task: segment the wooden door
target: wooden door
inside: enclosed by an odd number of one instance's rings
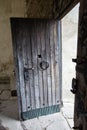
[[[85,0],[80,0],[79,18],[79,22],[78,37],[78,46],[77,55],[77,59],[75,60],[77,64],[76,65],[76,83],[74,87],[75,93],[75,107],[74,118],[74,122],[75,128],[79,129],[80,130],[87,130],[87,1]]]
[[[44,115],[53,113],[58,112],[60,111],[61,103],[61,52],[61,43],[60,45],[61,39],[61,24],[57,20],[37,19],[17,18],[12,18],[11,21],[12,35],[13,41],[13,45],[15,64],[16,75],[17,87],[18,97],[20,114],[22,119],[28,119]],[[59,70],[60,67],[60,72]]]

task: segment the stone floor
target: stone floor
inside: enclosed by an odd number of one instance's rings
[[[17,99],[9,99],[11,100],[4,101],[0,101],[0,130],[71,130],[71,129],[73,126],[73,103],[65,102],[63,107],[61,111],[61,112],[45,116],[40,117],[25,121],[19,121],[18,118],[18,114]]]

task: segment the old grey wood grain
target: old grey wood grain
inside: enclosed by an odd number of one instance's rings
[[[35,37],[36,41],[36,53],[35,51],[36,55],[35,53],[36,57],[36,72],[37,76],[35,76],[36,78],[36,84],[37,88],[36,86],[37,99],[37,107],[40,108],[40,96],[39,83],[39,79],[38,72],[39,74],[38,67],[38,50],[37,46],[38,42],[37,37],[38,39],[37,34],[37,29],[38,25],[37,27],[38,23],[38,22],[35,21],[35,27],[36,33]]]
[[[35,96],[35,102],[36,108],[37,108],[41,107],[39,105],[39,91],[38,78],[38,74],[37,61],[37,56],[38,58],[37,53],[37,37],[36,32],[37,34],[36,29],[37,24],[34,20],[34,22],[32,30],[32,58],[34,73],[34,77],[33,81],[34,79],[33,83],[34,81]]]
[[[28,45],[29,50],[28,54],[29,68],[29,74],[30,86],[30,90],[31,96],[30,97],[31,105],[31,109],[35,109],[35,95],[34,82],[34,71],[33,62],[33,58],[32,45],[32,25],[31,27],[32,23],[31,21],[30,23],[30,29],[29,33],[30,41]]]
[[[58,40],[58,21],[55,21],[54,28],[54,53],[55,57],[54,62],[54,70],[55,84],[55,103],[57,104],[59,101],[59,88],[60,90],[59,85],[59,63],[60,65],[58,58],[59,60],[59,54],[60,56],[58,49],[58,43],[59,45]]]
[[[14,65],[15,69],[15,74],[16,78],[15,76],[16,80],[16,85],[17,91],[18,103],[19,115],[19,119],[21,119],[21,110],[22,112],[21,99],[20,88],[19,75],[18,62],[17,49],[17,39],[15,35],[17,32],[16,30],[14,21],[11,19],[10,18],[11,26],[12,38],[13,52],[14,59],[14,63],[15,67]]]
[[[45,23],[43,20],[41,27],[41,37],[42,51],[42,63],[43,61],[47,62],[46,55],[46,42],[45,44],[46,39],[45,34]],[[48,95],[47,90],[48,85],[47,82],[47,70],[42,70],[43,76],[43,105],[46,106],[47,106],[47,93]]]
[[[24,63],[24,68],[28,69],[28,72],[29,72],[29,76],[27,80],[24,79],[25,80],[25,84],[26,86],[25,87],[26,90],[25,90],[26,91],[26,104],[27,104],[27,111],[31,109],[31,90],[30,90],[30,72],[29,71],[30,69],[29,68],[31,67],[29,66],[31,64],[30,59],[29,57],[31,52],[30,52],[30,33],[29,32],[28,29],[30,29],[28,25],[27,30],[26,30],[26,41],[25,41],[25,46],[23,47],[24,50],[26,55],[25,55],[25,59],[26,59],[25,63]],[[25,48],[25,49],[24,48]],[[32,104],[33,104],[33,103]]]
[[[52,103],[54,106],[55,102],[55,82],[54,75],[55,77],[54,72],[54,66],[55,68],[54,63],[54,57],[55,59],[54,52],[55,54],[54,49],[54,36],[53,32],[54,28],[54,24],[52,20],[50,23],[50,41],[51,55],[51,68],[52,82]]]
[[[18,79],[19,85],[19,91],[20,98],[21,112],[24,112],[32,110],[39,108],[42,108],[52,106],[58,104],[60,99],[60,95],[59,78],[59,55],[58,50],[59,52],[58,39],[58,29],[58,21],[43,19],[42,20],[36,19],[27,19],[29,20],[24,19],[23,21],[19,20],[17,31],[15,35],[16,35],[16,41],[15,41],[17,46],[16,46],[15,50],[17,54],[15,54],[18,62],[18,75],[19,81]],[[42,68],[40,64],[44,62],[48,64],[48,67],[45,69]],[[28,73],[28,78],[25,77],[25,69],[27,69]]]
[[[42,75],[42,71],[40,67],[40,64],[42,60],[42,50],[41,37],[41,23],[42,22],[38,21],[37,30],[37,46],[38,60],[37,62],[38,66],[38,76],[39,90],[39,94],[40,106],[42,109],[43,105],[43,82]]]
[[[26,106],[26,102],[25,89],[24,76],[24,72],[23,74],[24,70],[23,63],[22,50],[22,45],[21,47],[22,43],[22,39],[21,41],[22,33],[23,32],[20,32],[17,37],[18,37],[17,46],[17,51],[18,59],[19,73],[20,87],[21,98],[22,104],[22,111],[24,112],[27,110]]]
[[[49,67],[47,69],[47,75],[48,89],[48,96],[47,94],[48,98],[48,106],[51,106],[52,104],[52,84],[51,80],[52,82],[51,69],[51,54],[50,41],[50,24],[49,26],[50,21],[48,20],[46,23],[46,33],[45,31],[46,35],[46,57],[48,64],[49,62]]]

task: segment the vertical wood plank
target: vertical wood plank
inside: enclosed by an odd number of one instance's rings
[[[29,32],[30,28],[30,22],[28,22],[27,27],[27,35],[26,46],[26,50],[25,50],[27,54],[26,53],[27,62],[27,66],[29,74],[29,80],[27,82],[27,106],[28,110],[30,110],[34,108],[35,108],[34,105],[35,104],[34,101],[34,93],[32,79],[32,69],[31,71],[32,66],[31,59],[32,57],[31,52],[31,48],[30,43],[31,45],[30,38],[30,30]]]
[[[27,37],[30,37],[30,43],[28,40],[27,52],[28,60],[29,74],[30,90],[30,95],[31,93],[30,98],[30,107],[31,111],[33,109],[35,109],[35,95],[34,82],[34,72],[32,71],[34,71],[33,67],[34,69],[32,59],[33,58],[32,45],[32,23],[30,20],[29,25],[30,23],[29,28],[29,36]]]
[[[34,71],[34,82],[35,96],[35,104],[36,108],[39,108],[39,91],[38,80],[38,76],[37,63],[37,39],[36,35],[37,37],[36,32],[36,21],[34,21],[32,28],[32,59]]]
[[[27,110],[26,106],[26,102],[25,89],[24,76],[24,70],[23,63],[22,50],[22,44],[21,44],[23,39],[20,38],[24,35],[23,34],[22,31],[18,32],[17,33],[17,50],[18,58],[19,72],[20,88],[21,95],[22,105],[22,112],[25,112]],[[21,27],[19,28],[21,29]]]
[[[27,33],[28,33],[28,31],[26,27],[22,29],[24,31],[22,31],[23,35],[22,37],[23,37],[23,39],[21,44],[22,44],[23,67],[25,71],[25,68],[28,68],[28,62],[27,62],[27,52],[26,49],[27,49],[27,38],[28,38],[28,34]],[[24,79],[24,82],[25,82],[25,96],[26,96],[26,108],[28,112],[28,108],[30,106],[30,98],[29,97],[30,94],[29,94],[29,79],[28,80]],[[24,75],[26,75],[24,74]],[[25,72],[24,72],[25,73]]]
[[[55,105],[55,85],[54,72],[54,66],[55,68],[54,63],[55,54],[54,49],[54,36],[53,32],[54,28],[54,21],[51,21],[50,24],[50,40],[51,54],[51,67],[52,81],[52,104]]]
[[[42,50],[41,37],[41,23],[42,22],[38,21],[37,30],[37,47],[38,61],[37,60],[38,64],[37,62],[38,68],[38,80],[39,90],[40,96],[39,94],[40,98],[39,96],[40,102],[40,107],[43,108],[43,82],[42,75],[42,71],[40,67],[40,64],[42,60]]]
[[[59,53],[58,46],[59,48],[58,43],[59,45],[58,40],[58,33],[61,33],[59,32],[58,31],[58,21],[55,21],[54,26],[54,44],[55,48],[54,48],[55,50],[54,54],[55,54],[54,66],[54,70],[55,82],[55,98],[56,102],[54,103],[58,104],[59,102],[60,97],[59,99],[60,96],[59,93],[60,92],[59,89],[60,91],[59,86],[59,63],[60,65],[59,58]]]
[[[47,62],[46,55],[46,41],[45,37],[46,39],[45,32],[45,27],[46,29],[45,25],[45,21],[43,20],[41,27],[42,28],[41,31],[41,37],[42,51],[42,62],[45,62],[43,61]],[[48,93],[47,88],[48,87],[47,80],[47,70],[42,70],[43,75],[42,79],[43,77],[43,105],[46,106],[47,106],[47,97]]]
[[[49,19],[46,23],[46,52],[47,62],[49,63],[49,67],[47,69],[47,75],[48,89],[48,96],[47,94],[48,98],[48,106],[51,106],[52,104],[52,86],[51,82],[52,78],[51,73],[51,56],[50,43],[50,26],[49,23],[50,23]]]
[[[15,35],[16,33],[17,35],[17,27],[16,29],[15,24],[13,20],[14,19],[10,19],[11,25],[12,39],[13,51],[14,61],[15,67],[16,81],[17,95],[18,99],[18,103],[19,115],[19,119],[21,119],[22,106],[21,105],[22,101],[21,100],[20,85],[19,76],[18,61],[17,50],[17,39]]]
[[[59,56],[58,60],[59,72],[59,95],[60,105],[62,102],[62,26],[61,28],[62,24],[61,26],[61,21],[58,21],[58,25],[57,29],[58,33],[57,31],[58,37],[57,41],[58,39],[58,58]]]

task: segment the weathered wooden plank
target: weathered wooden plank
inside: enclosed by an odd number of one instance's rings
[[[59,92],[60,92],[59,81],[59,63],[60,65],[59,60],[59,55],[58,46],[59,48],[58,43],[59,45],[58,40],[58,33],[61,33],[59,32],[58,31],[58,21],[55,21],[54,26],[54,49],[55,49],[54,53],[55,57],[54,64],[54,70],[55,84],[55,98],[56,102],[54,103],[58,104],[59,102],[60,97]]]
[[[38,80],[38,76],[37,63],[37,43],[36,30],[36,25],[35,20],[32,27],[32,41],[31,39],[32,45],[32,59],[33,67],[34,71],[33,69],[34,74],[34,78],[33,81],[34,83],[34,87],[35,91],[34,89],[35,93],[35,107],[38,108],[39,108],[39,93]]]
[[[33,64],[32,59],[33,55],[32,50],[32,23],[33,22],[29,21],[29,27],[28,32],[29,30],[29,36],[27,36],[31,38],[29,38],[30,40],[29,42],[28,40],[27,51],[28,64],[29,70],[29,79],[30,93],[30,109],[35,109],[35,95],[34,82],[34,74],[33,70],[34,72],[33,68]]]
[[[58,37],[57,41],[58,39],[58,58],[59,56],[58,60],[59,72],[59,95],[60,105],[62,102],[62,34],[61,21],[58,21],[57,31]]]
[[[37,62],[38,66],[38,80],[39,86],[39,90],[40,96],[39,94],[40,98],[39,96],[40,104],[41,109],[43,106],[44,108],[43,103],[43,82],[42,75],[42,71],[40,67],[40,64],[42,60],[42,52],[41,54],[42,50],[41,39],[41,22],[38,21],[37,30],[37,46],[38,60]]]
[[[27,26],[27,30],[26,43],[26,51],[25,49],[26,53],[27,66],[24,66],[28,68],[29,76],[27,81],[26,82],[26,89],[27,93],[26,91],[27,95],[27,110],[32,110],[30,109],[34,108],[34,99],[33,95],[34,95],[32,91],[33,91],[32,88],[33,88],[32,85],[32,74],[31,67],[32,69],[31,56],[31,50],[30,43],[31,45],[30,40],[30,30],[29,32],[30,28],[30,24],[28,22]]]
[[[21,99],[20,86],[19,75],[18,62],[17,49],[17,39],[15,34],[17,34],[17,28],[15,26],[14,20],[12,18],[10,19],[11,25],[12,39],[13,51],[14,61],[15,67],[16,81],[17,94],[18,100],[19,116],[19,119],[21,119],[21,114],[22,110],[21,101],[22,103]]]
[[[22,110],[24,113],[27,109],[26,106],[26,102],[25,89],[24,76],[24,70],[23,63],[22,50],[22,42],[23,38],[22,40],[21,38],[23,34],[23,32],[21,31],[18,33],[17,31],[17,51],[18,59],[19,73],[20,86],[20,90],[22,103]],[[21,30],[21,25],[20,28]]]
[[[33,76],[34,78],[33,74],[33,70],[30,69],[29,71],[29,75],[30,87],[30,94],[31,92],[30,101],[30,105],[31,109],[35,109],[35,92],[34,85]]]
[[[22,30],[22,34],[23,32],[22,37],[23,37],[21,45],[22,49],[22,53],[23,63],[23,68],[25,68],[26,67],[27,69],[27,58],[26,47],[26,43],[27,33],[27,29],[25,32],[25,28],[21,28]],[[27,108],[28,104],[30,104],[29,100],[27,99],[29,99],[28,96],[29,95],[28,92],[28,86],[29,82],[28,84],[29,80],[23,79],[25,84],[25,90],[26,104],[26,109],[29,110],[27,109],[28,107]],[[23,70],[24,76],[25,74],[24,70],[26,69]]]
[[[46,64],[48,64],[48,66],[44,72],[44,75],[45,77],[44,77],[44,80],[45,80],[45,89],[44,90],[45,90],[45,106],[48,106],[48,76],[47,76],[47,69],[48,69],[49,65],[48,61],[47,61],[47,50],[46,47],[47,47],[46,41],[48,40],[46,39],[46,23],[48,20],[45,20],[43,24],[44,24],[44,37],[45,37],[44,41],[45,40],[44,50],[45,49],[45,55],[44,55],[44,58],[45,58]],[[47,65],[46,66],[47,66]]]
[[[33,59],[35,68],[34,71],[34,75],[35,89],[35,94],[36,104],[36,108],[39,108],[40,107],[39,94],[39,90],[38,77],[38,71],[37,60],[38,56],[37,49],[37,43],[38,45],[37,40],[37,21],[35,21],[34,24],[34,42],[32,43],[33,53]],[[34,44],[33,45],[33,43],[34,43]]]
[[[47,94],[48,98],[47,101],[48,99],[48,106],[51,106],[52,104],[52,88],[51,79],[52,81],[51,72],[51,56],[50,43],[50,24],[49,26],[50,21],[48,20],[46,23],[46,33],[45,31],[46,35],[46,55],[47,59],[46,57],[48,64],[49,62],[49,67],[47,69],[47,75],[48,89],[48,96]]]
[[[55,55],[54,48],[54,36],[53,32],[54,28],[54,22],[51,21],[50,24],[50,41],[51,55],[51,68],[52,82],[52,104],[55,105],[55,85],[54,72],[54,66],[55,68],[54,64],[54,60],[55,56],[54,53]]]
[[[42,63],[45,62],[47,62],[46,55],[46,46],[45,41],[46,41],[45,37],[46,39],[45,34],[45,21],[43,21],[41,27],[41,37],[42,51]],[[42,69],[43,76],[42,74],[43,78],[42,76],[43,80],[43,105],[46,106],[47,106],[47,93],[48,95],[47,88],[48,84],[47,83],[47,70],[46,69]]]
[[[78,88],[75,95],[75,105],[74,110],[75,108],[74,113],[74,126],[78,126],[77,125],[81,127],[84,130],[86,130],[87,128],[87,119],[86,121],[87,115],[86,116],[87,112],[86,114],[87,110],[87,61],[86,63],[87,59],[87,39],[86,41],[87,37],[87,18],[86,20],[87,14],[87,1],[85,0],[80,0],[79,16],[79,20],[78,33],[78,39],[77,54],[77,61],[81,61],[81,65],[79,62],[77,62],[76,67],[76,78],[78,82]]]

